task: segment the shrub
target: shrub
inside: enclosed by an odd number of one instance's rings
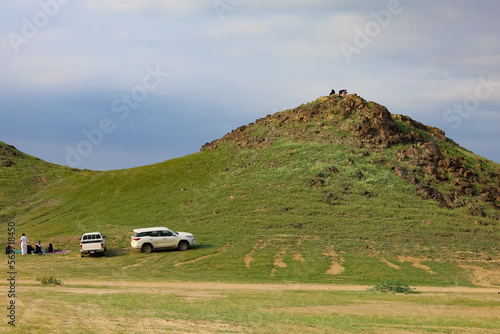
[[[408,294],[410,293],[415,294],[420,293],[413,289],[408,286],[404,281],[383,281],[371,289],[373,291],[384,292],[401,293]]]
[[[51,284],[56,285],[60,285],[62,284],[61,280],[57,280],[55,277],[51,276],[50,277],[46,275],[45,276],[41,278],[41,279],[37,277],[36,280],[41,282],[42,285],[47,285]]]

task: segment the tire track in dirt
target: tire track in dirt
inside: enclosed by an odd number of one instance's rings
[[[380,257],[379,260],[387,265],[392,268],[395,269],[399,270],[400,268],[400,266],[393,263],[389,261],[383,257]]]
[[[421,258],[406,256],[398,256],[398,260],[401,262],[411,262],[413,267],[415,267],[423,270],[429,273],[430,274],[435,275],[436,273],[429,266],[422,264],[422,262],[427,261],[432,261],[429,259],[425,258]]]
[[[138,262],[134,264],[121,267],[121,269],[127,269],[140,266],[146,262],[147,262],[148,259],[146,258],[142,259],[136,261]]]
[[[265,248],[267,245],[271,240],[268,240],[266,241],[262,239],[259,239],[254,245],[254,246],[251,251],[247,254],[246,254],[244,259],[245,265],[246,268],[250,268],[251,264],[251,263],[255,261],[254,257],[254,253],[259,250]]]
[[[228,243],[221,247],[221,248],[218,253],[202,256],[198,258],[183,262],[181,262],[174,264],[175,267],[182,266],[180,265],[188,264],[196,262],[209,258],[217,256],[223,254],[228,248],[231,244],[231,242],[228,242]]]
[[[276,271],[280,268],[286,268],[287,264],[283,261],[287,253],[291,247],[299,247],[303,241],[307,241],[318,240],[319,237],[315,236],[301,236],[285,234],[280,234],[269,238],[265,241],[265,236],[257,241],[249,253],[245,255],[244,260],[246,269],[251,267],[251,263],[255,261],[254,254],[258,251],[265,248],[272,242],[283,241],[283,238],[295,238],[296,243],[294,244],[290,243],[286,246],[280,249],[273,257],[273,268],[271,269],[270,276],[275,278]],[[297,250],[292,251],[292,260],[303,263],[305,262],[305,260],[301,253]]]

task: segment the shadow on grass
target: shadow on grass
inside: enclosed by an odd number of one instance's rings
[[[115,249],[107,249],[106,253],[100,256],[108,257],[110,258],[124,256],[129,255],[132,250],[131,248],[119,248]]]
[[[198,244],[193,246],[189,249],[192,250],[197,250],[210,249],[214,247],[212,244]]]
[[[196,244],[198,245],[191,246],[187,251],[187,252],[192,251],[196,251],[200,250],[213,248],[213,245],[209,244]],[[153,253],[173,252],[181,252],[176,248],[168,248],[166,249],[157,249],[153,250]]]

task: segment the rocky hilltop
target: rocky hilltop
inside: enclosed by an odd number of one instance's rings
[[[393,115],[383,106],[374,102],[368,102],[354,93],[343,98],[336,95],[321,97],[314,102],[302,105],[294,109],[284,111],[259,119],[254,123],[237,128],[220,139],[204,145],[202,149],[214,149],[222,142],[233,142],[239,147],[261,147],[272,144],[278,138],[286,136],[294,140],[312,140],[324,142],[342,142],[351,143],[355,142],[366,147],[388,147],[396,144],[425,141],[424,137],[417,131],[405,131],[397,125],[396,121],[402,122],[409,127],[427,132],[438,140],[451,142],[442,130],[419,123],[406,116]],[[257,136],[253,130],[263,126],[268,128],[265,136]],[[351,134],[352,136],[341,135],[343,131]],[[307,130],[311,130],[315,128],[312,134]],[[333,129],[337,131],[326,131]]]
[[[374,102],[368,102],[356,94],[352,94],[345,97],[334,95],[319,98],[315,101],[290,110],[286,110],[257,120],[253,123],[237,128],[220,139],[204,145],[201,150],[215,150],[221,145],[230,145],[236,149],[246,148],[261,149],[282,141],[312,141],[324,143],[340,143],[352,146],[354,155],[356,150],[363,149],[365,155],[380,156],[380,153],[389,148],[397,148],[392,159],[373,159],[372,164],[379,164],[384,168],[391,168],[395,174],[414,185],[417,193],[425,198],[431,199],[448,208],[466,207],[473,216],[485,217],[487,209],[497,212],[500,207],[500,171],[496,163],[480,158],[465,150],[445,136],[445,132],[437,128],[428,126],[402,115],[393,115],[383,106]],[[499,214],[495,213],[488,218],[499,219]]]

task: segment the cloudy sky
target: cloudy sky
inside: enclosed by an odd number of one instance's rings
[[[102,170],[127,168],[155,163],[197,152],[202,145],[258,118],[314,100],[329,93],[332,88],[347,90],[384,105],[393,113],[405,114],[423,123],[441,128],[456,142],[482,156],[500,163],[500,19],[500,2],[485,0],[470,1],[362,0],[188,0],[17,0],[0,2],[0,100],[0,140],[47,161],[75,167]]]

